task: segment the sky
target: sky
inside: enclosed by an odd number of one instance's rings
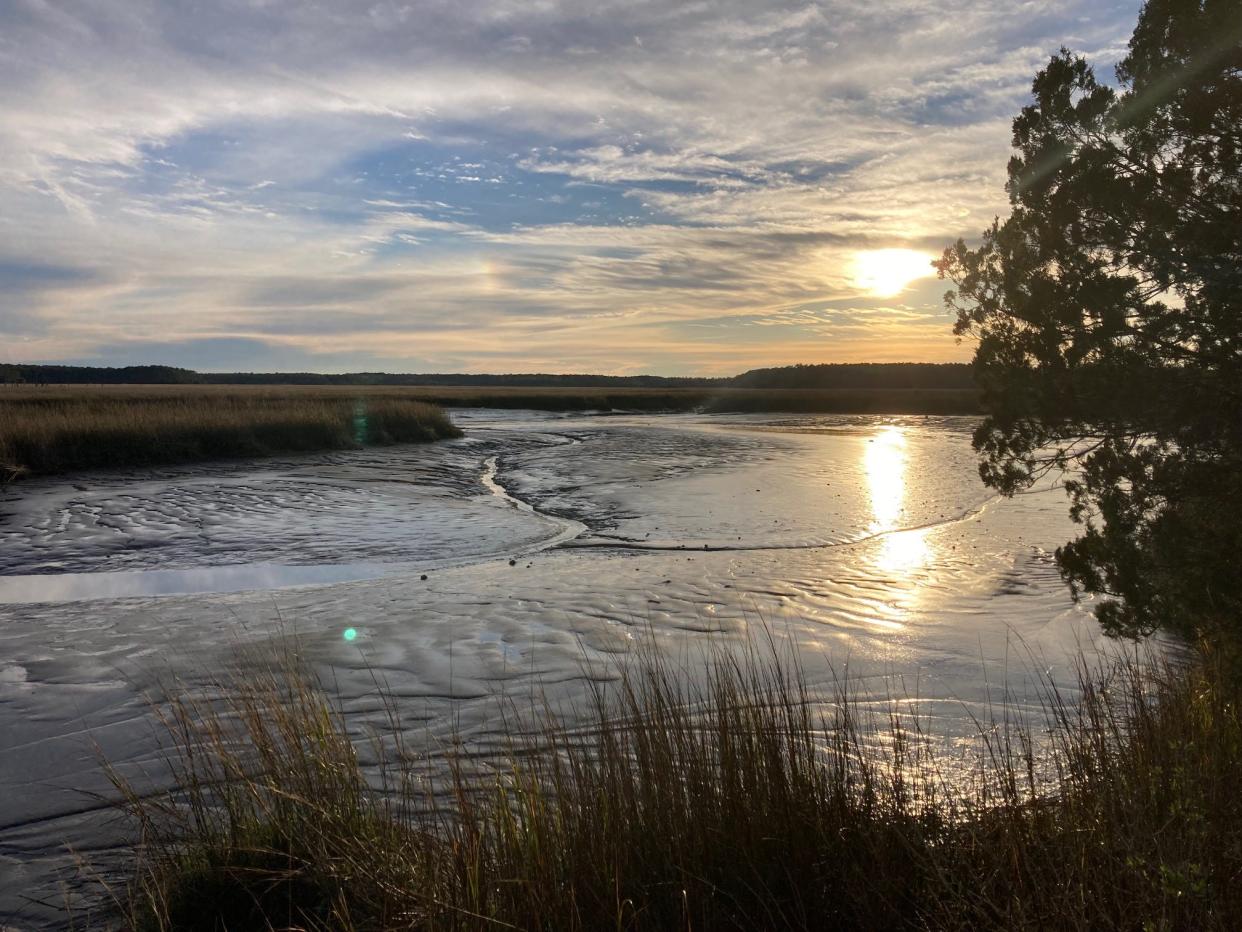
[[[966,361],[972,348],[955,340],[929,260],[958,237],[973,238],[1008,207],[1003,189],[1012,118],[1026,101],[1034,72],[1062,45],[1087,55],[1109,79],[1137,18],[1139,0],[871,0],[670,2],[666,0],[162,0],[5,0],[0,5],[0,362],[176,365],[208,371],[576,372],[720,375],[795,362]]]

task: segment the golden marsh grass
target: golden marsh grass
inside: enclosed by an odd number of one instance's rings
[[[356,447],[371,444],[427,441],[461,435],[440,408],[405,395],[383,391],[179,386],[126,386],[110,387],[53,386],[0,388],[0,478],[60,473],[86,469],[123,467]]]

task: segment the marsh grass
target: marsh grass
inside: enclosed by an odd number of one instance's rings
[[[0,409],[9,403],[46,403],[66,399],[192,399],[209,404],[216,397],[277,395],[294,399],[298,398],[401,401],[419,401],[444,407],[474,407],[563,411],[763,413],[768,412],[898,415],[973,415],[981,413],[978,390],[962,388],[815,388],[684,387],[459,385],[354,386],[346,385],[147,385],[0,385]]]
[[[460,434],[443,411],[432,405],[409,398],[270,390],[208,391],[192,388],[170,388],[162,391],[77,388],[0,392],[0,479],[96,468],[110,468],[357,447],[365,444],[428,441]]]
[[[128,810],[140,828],[131,883],[115,897],[126,927],[140,930],[393,929],[1229,929],[1242,918],[1241,730],[1236,682],[1207,660],[1188,670],[1128,663],[1084,677],[1081,699],[1072,704],[1045,690],[1046,735],[1004,722],[981,728],[972,778],[942,769],[914,719],[898,703],[877,719],[842,688],[827,697],[813,693],[798,666],[772,656],[715,656],[693,672],[647,657],[594,690],[585,726],[543,710],[532,740],[517,740],[487,767],[467,755],[450,756],[447,783],[433,794],[398,738],[376,738],[388,751],[367,778],[341,715],[320,685],[289,657],[218,685],[210,697],[175,697],[164,712],[178,791],[172,798],[143,797],[117,777]],[[397,711],[388,704],[393,735],[400,734]]]
[[[975,389],[904,389],[870,388],[793,389],[721,387],[709,388],[639,388],[479,386],[426,386],[407,389],[424,399],[447,407],[480,407],[564,411],[748,413],[800,413],[902,415],[975,415],[980,413],[979,394]]]

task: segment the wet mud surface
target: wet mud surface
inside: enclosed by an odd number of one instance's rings
[[[970,419],[705,416],[576,416],[471,411],[455,414],[468,436],[445,443],[169,470],[87,475],[13,488],[0,506],[0,928],[33,929],[64,924],[62,882],[86,896],[64,844],[107,866],[127,829],[109,809],[99,753],[154,790],[163,784],[150,698],[172,679],[189,686],[208,681],[239,649],[296,637],[316,667],[328,675],[354,729],[386,724],[376,682],[398,699],[408,742],[431,749],[455,731],[484,751],[505,739],[497,703],[525,696],[572,709],[591,680],[607,680],[640,643],[691,666],[704,651],[772,636],[796,652],[826,695],[844,676],[864,702],[917,694],[928,727],[948,744],[965,741],[1002,692],[1020,710],[1038,706],[1031,675],[1036,668],[1072,688],[1075,657],[1100,643],[1088,606],[1074,604],[1057,575],[1050,552],[1072,534],[1063,491],[1052,487],[1002,501],[979,483],[969,442]]]

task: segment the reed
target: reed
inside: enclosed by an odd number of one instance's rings
[[[1188,669],[1128,662],[1083,676],[1081,699],[1072,704],[1046,690],[1047,735],[1002,722],[982,727],[973,779],[942,770],[916,722],[899,704],[878,719],[864,713],[843,686],[830,696],[815,694],[796,664],[774,655],[717,655],[690,672],[649,656],[595,691],[585,727],[544,710],[534,739],[518,741],[489,768],[452,754],[443,794],[432,793],[415,775],[399,739],[368,778],[333,701],[296,661],[283,660],[219,683],[210,696],[181,694],[165,708],[177,793],[162,799],[142,795],[118,778],[125,806],[139,827],[131,883],[115,900],[128,928],[143,930],[342,929],[744,930],[775,929],[1231,929],[1242,919],[1242,801],[1242,727],[1237,680],[1205,658]]]
[[[442,409],[410,398],[276,390],[227,392],[184,388],[159,391],[129,390],[58,389],[0,393],[0,479],[99,468],[111,468],[358,447],[362,445],[427,441],[460,435]]]
[[[980,415],[979,391],[965,388],[762,388],[729,386],[687,387],[471,385],[394,385],[372,386],[340,385],[149,385],[0,385],[0,408],[9,401],[34,402],[70,398],[114,398],[151,399],[189,397],[207,402],[216,397],[276,394],[293,398],[415,400],[448,408],[469,407],[563,411],[758,413],[817,413],[901,415]]]

